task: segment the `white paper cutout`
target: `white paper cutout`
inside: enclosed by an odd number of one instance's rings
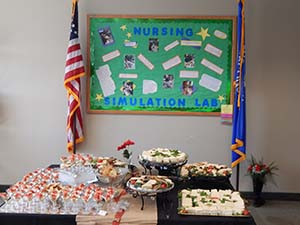
[[[215,56],[220,57],[222,54],[222,50],[210,44],[207,44],[205,48],[204,49],[205,51]]]
[[[97,76],[100,83],[101,88],[103,92],[103,96],[106,97],[114,94],[115,92],[116,87],[114,82],[112,78],[111,77],[111,73],[112,75],[109,65],[106,64],[106,65],[99,67],[98,71],[97,69],[96,72]]]
[[[119,78],[125,78],[130,79],[128,78],[134,79],[138,77],[138,75],[136,74],[130,74],[120,73],[119,76]]]
[[[153,70],[154,69],[154,65],[146,58],[141,54],[140,55],[139,53],[138,58],[148,69]]]
[[[97,78],[100,79],[98,80],[108,77],[110,77],[112,73],[111,72],[110,68],[108,64],[107,64],[105,65],[104,65],[100,67],[99,68],[96,72],[97,72],[97,75],[101,76]]]
[[[199,71],[187,71],[183,70],[181,71],[180,72],[180,78],[198,78],[199,76]]]
[[[220,87],[221,87],[222,81],[211,76],[206,74],[203,74],[199,82],[199,85],[208,89],[215,92],[219,91]]]
[[[135,47],[137,44],[137,42],[133,41],[125,41],[124,44],[125,47]]]
[[[149,94],[157,92],[157,83],[155,81],[151,80],[143,80],[143,94]]]
[[[182,62],[181,61],[181,60],[179,56],[176,56],[172,58],[162,64],[163,68],[166,70],[170,69],[170,68],[174,67]]]
[[[102,56],[103,62],[106,62],[111,60],[119,56],[120,56],[120,51],[118,50],[114,50],[116,51],[113,51],[109,53]]]
[[[205,66],[215,72],[220,75],[223,73],[224,69],[223,69],[220,67],[211,62],[204,58],[203,60],[202,58],[201,64]]]
[[[215,30],[214,33],[214,35],[218,38],[222,39],[226,39],[227,38],[227,34],[219,30]]]
[[[166,46],[165,46],[164,50],[167,51],[168,51],[174,48],[180,44],[178,40],[175,40],[175,41],[171,43]]]
[[[181,46],[191,46],[195,47],[200,46],[202,45],[202,41],[188,40],[181,40]]]

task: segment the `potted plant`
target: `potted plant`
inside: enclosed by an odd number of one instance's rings
[[[269,178],[272,181],[274,181],[272,176],[277,174],[273,171],[279,170],[278,169],[277,165],[273,162],[267,165],[261,160],[257,161],[253,156],[251,156],[251,160],[249,161],[249,165],[247,171],[248,175],[250,175],[252,179],[253,185],[253,191],[255,195],[254,204],[254,206],[258,207],[264,204],[265,200],[261,197],[261,193],[264,185]]]

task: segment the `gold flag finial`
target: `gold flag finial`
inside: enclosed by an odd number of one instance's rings
[[[72,0],[72,15],[74,15],[75,7],[75,6],[78,1],[79,0]]]

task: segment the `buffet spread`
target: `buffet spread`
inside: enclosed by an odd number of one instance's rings
[[[175,185],[174,180],[186,180],[206,177],[207,179],[224,177],[229,178],[232,172],[231,168],[224,165],[215,164],[206,162],[200,162],[187,164],[188,158],[187,154],[177,149],[157,148],[143,151],[138,157],[139,163],[144,167],[145,171],[133,171],[127,162],[122,161],[112,157],[96,157],[90,154],[73,154],[61,157],[59,166],[55,168],[48,168],[38,169],[24,176],[22,180],[13,185],[4,192],[0,194],[5,203],[0,207],[0,212],[19,213],[77,214],[100,215],[104,215],[108,212],[113,211],[124,210],[129,207],[128,202],[120,200],[124,194],[128,193],[134,197],[141,196],[144,205],[143,197],[155,197],[159,193],[164,193],[173,189]],[[247,216],[248,212],[246,208],[243,200],[238,192],[231,190],[182,189],[178,193],[178,214],[183,215],[235,216]],[[159,173],[155,175],[151,174],[152,169],[157,169]],[[171,170],[171,174],[165,175]],[[159,172],[164,172],[163,176]]]
[[[62,157],[60,167],[58,168],[52,168],[38,169],[24,176],[22,180],[18,182],[6,190],[1,196],[7,203],[0,208],[1,212],[26,213],[40,213],[63,214],[76,214],[80,213],[89,214],[96,214],[102,211],[103,206],[122,193],[121,189],[110,186],[106,187],[99,185],[97,177],[102,175],[96,172],[102,167],[104,171],[108,167],[114,166],[107,176],[113,179],[120,179],[121,174],[118,173],[117,165],[122,164],[114,158],[96,158],[91,155],[78,154],[74,154],[67,157]]]

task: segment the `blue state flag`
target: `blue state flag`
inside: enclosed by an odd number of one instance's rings
[[[245,80],[245,28],[244,5],[244,0],[239,0],[238,7],[237,35],[237,56],[235,68],[234,81],[234,99],[233,118],[232,141],[231,149],[232,151],[232,167],[234,167],[242,161],[246,159],[246,103]]]

